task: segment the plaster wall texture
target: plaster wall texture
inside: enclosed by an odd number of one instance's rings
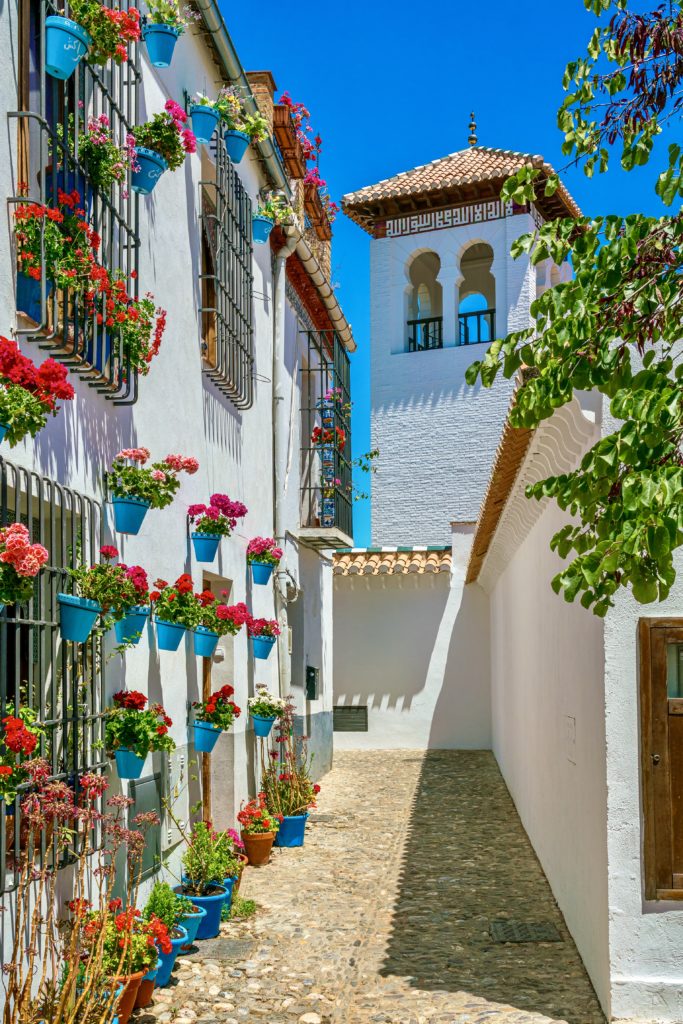
[[[140,198],[140,286],[168,311],[167,327],[160,352],[147,377],[140,379],[139,401],[133,407],[114,406],[72,374],[76,395],[37,438],[10,451],[4,444],[1,455],[103,501],[104,474],[113,456],[123,447],[145,445],[157,459],[172,451],[197,457],[201,466],[196,476],[182,476],[181,489],[169,509],[149,512],[138,537],[114,535],[112,508],[106,508],[107,542],[117,544],[123,562],[142,564],[153,578],[175,579],[181,572],[190,572],[198,584],[205,569],[215,586],[229,590],[229,602],[246,601],[254,615],[274,617],[273,587],[253,586],[246,561],[248,538],[273,534],[273,440],[271,392],[273,328],[273,287],[270,246],[253,246],[254,300],[255,401],[252,408],[241,413],[213,387],[201,368],[199,315],[200,231],[200,183],[208,151],[199,150],[176,173],[165,172],[151,196]],[[220,739],[213,767],[215,820],[230,825],[242,799],[254,793],[253,737],[245,707],[256,682],[278,689],[277,655],[255,663],[244,630],[235,638],[224,639],[213,665],[216,684],[233,683],[242,713],[230,734]],[[106,694],[125,686],[140,689],[164,704],[174,722],[172,733],[178,747],[164,782],[169,789],[188,776],[188,706],[201,692],[201,666],[188,641],[177,653],[159,652],[150,628],[137,649],[106,664]],[[178,43],[171,68],[160,71],[149,66],[144,46],[140,120],[162,109],[167,98],[204,90],[206,81],[215,81],[215,68],[200,37],[187,32]],[[188,504],[205,501],[217,490],[245,502],[250,512],[229,538],[222,541],[217,559],[207,567],[196,561],[188,533],[186,514]],[[306,552],[309,601],[303,626],[313,645],[315,629],[330,628],[330,616],[321,614],[323,575],[315,566],[319,556]],[[0,250],[0,330],[8,334],[14,319],[13,264],[8,238]],[[299,527],[298,435],[292,434],[286,527],[294,537]],[[0,139],[0,180],[7,195],[14,194],[17,169],[11,131]],[[293,349],[299,337],[290,312],[286,364],[292,380],[284,400],[298,410],[298,358]],[[265,182],[254,152],[249,150],[238,170],[253,202]],[[0,23],[0,36],[17,64],[14,5]],[[9,74],[0,80],[0,100],[6,109],[16,109],[16,87]],[[300,576],[298,547],[287,545],[286,565],[295,579]],[[33,341],[21,340],[21,348],[39,364],[47,354]],[[329,765],[332,756],[329,748],[320,761]]]
[[[335,749],[422,749],[431,748],[470,749],[491,748],[488,613],[486,594],[478,588],[464,587],[464,572],[471,539],[470,530],[454,537],[454,573],[362,577],[336,576],[334,582],[334,705],[368,705],[368,732],[335,732]]]
[[[515,237],[534,228],[531,218],[525,214],[468,226],[415,235],[374,240],[371,245],[371,441],[382,453],[373,483],[372,544],[436,544],[449,542],[449,522],[476,520],[511,395],[512,383],[499,378],[490,390],[465,384],[465,370],[485,353],[487,345],[457,346],[458,292],[462,279],[460,261],[470,246],[481,241],[492,248],[494,257],[491,269],[496,281],[496,334],[530,326],[530,306],[536,294],[536,275],[526,256],[514,261],[508,254]],[[438,281],[442,285],[444,348],[412,353],[406,351],[407,333],[406,322],[410,317],[410,263],[415,256],[426,251],[436,252],[441,260]]]

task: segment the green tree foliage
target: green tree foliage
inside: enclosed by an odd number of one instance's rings
[[[526,490],[529,498],[553,497],[572,518],[552,540],[552,548],[571,562],[553,579],[553,589],[604,616],[621,586],[629,589],[640,604],[666,599],[675,578],[673,554],[683,542],[683,399],[682,380],[683,216],[680,211],[658,218],[639,215],[554,220],[516,241],[512,255],[529,254],[533,265],[551,258],[558,266],[570,258],[574,278],[543,293],[531,306],[536,326],[493,342],[484,359],[468,369],[467,382],[490,386],[499,372],[510,378],[524,366],[531,368],[518,390],[510,421],[517,427],[534,427],[571,399],[575,389],[600,391],[620,425],[588,451],[576,472],[544,480]],[[679,3],[670,2],[645,15],[630,12],[624,0],[583,0],[597,16],[607,13],[610,21],[594,30],[586,57],[570,63],[563,78],[567,95],[557,117],[564,136],[564,153],[590,176],[606,170],[615,151],[626,171],[648,162],[655,137],[679,114],[683,96],[683,14]],[[544,180],[538,171],[526,166],[503,186],[503,198],[532,203],[541,191],[550,196],[560,185],[556,175]],[[657,180],[656,193],[668,207],[683,196],[683,156],[679,145],[670,145],[668,165]]]

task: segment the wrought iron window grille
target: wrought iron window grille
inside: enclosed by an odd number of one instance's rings
[[[438,317],[426,318],[407,321],[408,331],[408,351],[412,352],[443,348],[443,317]]]
[[[32,707],[45,731],[33,756],[45,758],[50,765],[51,777],[77,789],[78,779],[85,771],[102,771],[106,764],[101,745],[103,738],[104,664],[96,637],[84,644],[71,644],[59,639],[57,593],[70,590],[68,568],[97,561],[103,530],[103,512],[101,503],[34,472],[0,458],[0,527],[19,521],[28,527],[31,543],[40,543],[49,551],[49,560],[35,579],[33,598],[25,605],[6,606],[0,613],[0,717],[16,713],[20,705]],[[0,859],[0,893],[14,890],[18,881],[13,867],[19,863],[21,835],[20,787],[19,798],[0,815],[0,848],[8,854]],[[42,854],[55,868],[55,852],[42,834]],[[8,843],[8,821],[13,822],[13,839]]]
[[[141,79],[138,44],[129,44],[129,60],[118,66],[110,60],[104,68],[81,62],[69,80],[61,82],[46,73],[42,56],[45,52],[45,18],[52,14],[69,14],[69,3],[58,4],[51,0],[28,0],[20,8],[22,53],[18,111],[8,111],[8,118],[18,123],[19,179],[26,178],[30,197],[43,204],[56,205],[59,191],[71,192],[75,187],[90,210],[88,219],[102,240],[98,258],[110,272],[121,270],[130,291],[131,273],[138,270],[139,236],[139,200],[134,192],[114,186],[107,194],[95,188],[78,154],[78,135],[87,125],[88,118],[106,114],[114,140],[123,147],[137,120],[138,92]],[[53,291],[47,281],[45,263],[40,284],[39,317],[16,329],[16,334],[33,339],[114,404],[134,404],[138,393],[138,375],[123,348],[120,332],[104,327],[106,309],[104,297],[92,311],[77,294]],[[113,0],[107,5],[122,10],[135,5],[133,0]],[[10,211],[26,198],[17,195],[9,198]],[[137,279],[131,288],[137,296]]]
[[[468,345],[492,342],[495,338],[495,309],[485,310],[459,314],[459,345]]]
[[[347,351],[335,331],[309,331],[301,331],[307,338],[306,361],[301,370],[301,525],[306,528],[341,529],[348,537],[353,537],[353,503],[351,449],[351,404],[350,363]],[[317,426],[323,431],[331,431],[332,443],[325,443],[324,433],[320,444],[313,443],[313,432]],[[341,449],[334,439],[337,430],[343,431],[345,442]],[[324,402],[324,395],[336,388],[336,398],[330,402]]]

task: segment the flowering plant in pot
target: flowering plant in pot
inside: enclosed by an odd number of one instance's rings
[[[28,601],[33,597],[35,585],[34,580],[49,557],[47,550],[40,544],[31,543],[28,529],[23,524],[15,523],[0,529],[0,613],[5,606]]]
[[[262,750],[262,789],[265,794],[267,806],[272,813],[280,817],[281,825],[275,841],[276,845],[290,847],[303,845],[306,824],[309,809],[315,807],[317,795],[320,791],[320,786],[313,783],[310,777],[312,758],[307,756],[306,737],[295,737],[294,726],[295,705],[291,694],[286,700],[275,729],[275,747],[269,751],[267,761]]]
[[[278,193],[267,192],[259,198],[257,209],[252,216],[253,240],[261,245],[267,241],[274,225],[290,223],[295,213],[284,196]]]
[[[156,306],[152,293],[146,293],[142,297],[128,294],[125,276],[118,272],[101,280],[97,289],[88,289],[85,293],[85,306],[90,324],[94,320],[105,329],[111,350],[111,338],[116,335],[120,338],[119,358],[124,372],[135,371],[143,376],[148,374],[151,362],[159,351],[166,325],[167,314],[165,310]],[[91,362],[90,347],[86,354]]]
[[[203,908],[207,913],[198,926],[197,939],[214,938],[219,932],[222,907],[228,893],[222,880],[237,869],[229,838],[225,833],[217,832],[209,822],[194,823],[190,833],[176,817],[170,806],[168,811],[186,843],[186,847],[182,857],[183,873],[182,883],[174,891],[191,899],[192,903]]]
[[[46,19],[46,49],[45,66],[49,74],[61,80],[69,78],[82,58],[87,55],[89,64],[102,65],[112,58],[119,65],[128,59],[128,43],[140,39],[140,17],[137,9],[117,10],[105,6],[97,0],[70,0],[70,18],[51,16]]]
[[[248,698],[248,709],[253,721],[255,735],[264,738],[268,736],[275,721],[284,711],[286,703],[284,699],[270,693],[265,685],[259,683],[255,689],[255,695]]]
[[[87,640],[99,615],[103,615],[102,633],[112,625],[115,620],[123,618],[126,610],[136,603],[136,590],[124,564],[113,564],[118,555],[117,549],[109,544],[100,549],[102,561],[89,567],[80,566],[66,570],[74,583],[76,594],[57,593],[57,598],[60,608],[60,631],[63,639],[81,643]]]
[[[157,643],[160,650],[176,651],[180,645],[186,630],[193,630],[200,625],[202,614],[201,605],[195,593],[192,578],[187,574],[181,574],[173,585],[162,579],[157,579],[154,585],[156,589],[150,593],[150,600],[153,608],[157,630]]]
[[[185,29],[187,17],[195,17],[189,9],[182,13],[179,0],[147,0],[147,14],[142,34],[145,40],[152,65],[156,67],[166,67],[170,66],[176,42]]]
[[[228,155],[234,164],[240,163],[250,143],[260,141],[268,137],[269,127],[267,121],[258,110],[249,115],[244,108],[243,100],[235,87],[228,86],[221,89],[215,102],[225,129],[224,138]]]
[[[247,549],[247,560],[251,567],[254,583],[262,585],[269,582],[273,569],[278,566],[283,556],[283,550],[277,546],[273,538],[256,537],[250,540]]]
[[[18,788],[30,778],[30,763],[28,759],[33,755],[40,738],[44,733],[44,729],[40,726],[36,712],[31,707],[21,706],[15,714],[6,715],[2,720],[2,732],[0,736],[0,800],[10,805],[16,798]]]
[[[0,441],[6,438],[12,448],[28,434],[33,438],[46,424],[49,415],[56,416],[58,409],[57,400],[73,400],[74,390],[68,380],[68,370],[52,358],[46,359],[39,367],[29,358],[23,355],[14,341],[0,336]]]
[[[132,169],[134,162],[134,137],[127,134],[125,145],[119,146],[114,140],[109,117],[104,113],[86,118],[79,111],[78,120],[69,113],[66,129],[61,123],[56,126],[56,134],[63,146],[53,146],[48,139],[48,150],[54,166],[48,168],[48,175],[54,176],[56,170],[58,182],[65,173],[67,183],[77,182],[82,175],[63,168],[60,161],[63,148],[75,153],[77,141],[78,161],[85,171],[90,184],[107,195],[114,184],[124,186],[123,197],[128,196],[124,189],[128,171]],[[84,205],[90,208],[93,194],[87,195]]]
[[[303,103],[293,101],[288,92],[284,92],[279,99],[279,103],[288,107],[294,126],[296,135],[303,150],[305,161],[311,161],[317,159],[322,149],[322,139],[319,134],[313,135],[313,129],[310,119],[310,112]]]
[[[250,865],[258,867],[268,863],[275,838],[280,825],[281,818],[277,815],[272,814],[267,807],[265,795],[262,791],[258,797],[250,801],[243,806],[237,816],[238,821],[241,826],[241,837],[245,847],[245,852]]]
[[[183,923],[184,919],[195,917],[198,925],[201,915],[197,915],[191,900],[174,892],[169,883],[158,881],[153,887],[143,910],[143,917],[149,921],[157,920],[162,923],[166,931],[167,941],[165,945],[158,944],[161,964],[156,977],[157,987],[165,987],[169,982],[175,961],[182,947],[193,941]],[[139,999],[136,1006],[148,1005]]]
[[[246,515],[248,510],[244,504],[238,501],[233,501],[226,495],[218,493],[211,495],[208,505],[194,504],[189,507],[188,516],[193,525],[192,540],[197,560],[210,563],[215,558],[221,538],[230,536],[238,521]]]
[[[215,650],[219,639],[227,634],[236,635],[249,618],[249,613],[245,603],[230,606],[220,602],[211,590],[206,589],[201,593],[195,595],[200,606],[201,621],[194,629],[194,646],[195,654],[204,657],[211,657]],[[222,592],[226,595],[227,591]]]
[[[255,618],[251,616],[247,622],[248,635],[252,642],[252,649],[255,658],[263,660],[267,659],[280,633],[280,627],[275,619]]]
[[[149,615],[149,585],[146,571],[139,565],[128,566],[120,562],[125,578],[126,589],[117,608],[117,616],[114,623],[116,638],[119,652],[138,644]],[[116,551],[114,547],[109,551]]]
[[[113,704],[105,710],[105,747],[108,754],[116,759],[117,769],[120,778],[139,778],[148,753],[159,751],[173,752],[175,743],[169,733],[172,721],[159,703],[148,705],[148,698],[138,691],[118,691],[112,698]]]
[[[340,427],[336,427],[332,428],[316,426],[313,430],[311,436],[311,445],[314,447],[334,447],[338,452],[343,453],[346,443],[346,432]]]
[[[180,486],[178,473],[185,472],[191,475],[197,472],[200,463],[194,458],[173,454],[169,455],[162,461],[145,466],[151,456],[148,448],[141,447],[121,450],[114,458],[108,480],[109,488],[112,494],[115,516],[115,526],[118,532],[133,534],[138,533],[148,508],[161,509],[171,504]]]
[[[196,152],[196,140],[192,130],[186,127],[187,116],[184,109],[171,99],[167,99],[164,112],[155,114],[150,120],[134,129],[136,163],[133,169],[132,184],[133,190],[142,194],[149,194],[155,186],[158,179],[165,170],[177,170],[183,163],[186,155]]]
[[[155,973],[159,949],[172,948],[166,926],[156,918],[144,919],[140,910],[132,906],[124,908],[120,898],[110,900],[109,911],[105,922],[100,911],[91,911],[85,929],[86,935],[95,935],[101,928],[103,935],[102,952],[103,967],[107,976],[125,984],[125,990],[119,1005],[118,1016],[127,1020],[133,1007],[141,1004],[140,991],[144,978],[150,973]]]
[[[194,711],[194,740],[195,750],[199,752],[211,752],[221,732],[228,731],[234,720],[240,716],[242,709],[231,699],[234,695],[234,688],[229,685],[225,685],[210,695],[208,701],[197,701],[192,704]]]
[[[198,143],[207,144],[211,141],[216,128],[221,118],[221,113],[219,107],[219,101],[211,99],[203,93],[197,93],[192,99],[190,107],[190,115],[192,122],[192,129]]]

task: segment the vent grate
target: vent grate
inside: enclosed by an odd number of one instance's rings
[[[490,927],[490,933],[494,941],[501,943],[525,943],[558,942],[563,941],[562,937],[555,925],[551,921],[530,922],[509,920],[505,919],[491,922]]]
[[[333,730],[337,732],[368,732],[368,710],[367,706],[355,706],[334,706],[333,711]]]

